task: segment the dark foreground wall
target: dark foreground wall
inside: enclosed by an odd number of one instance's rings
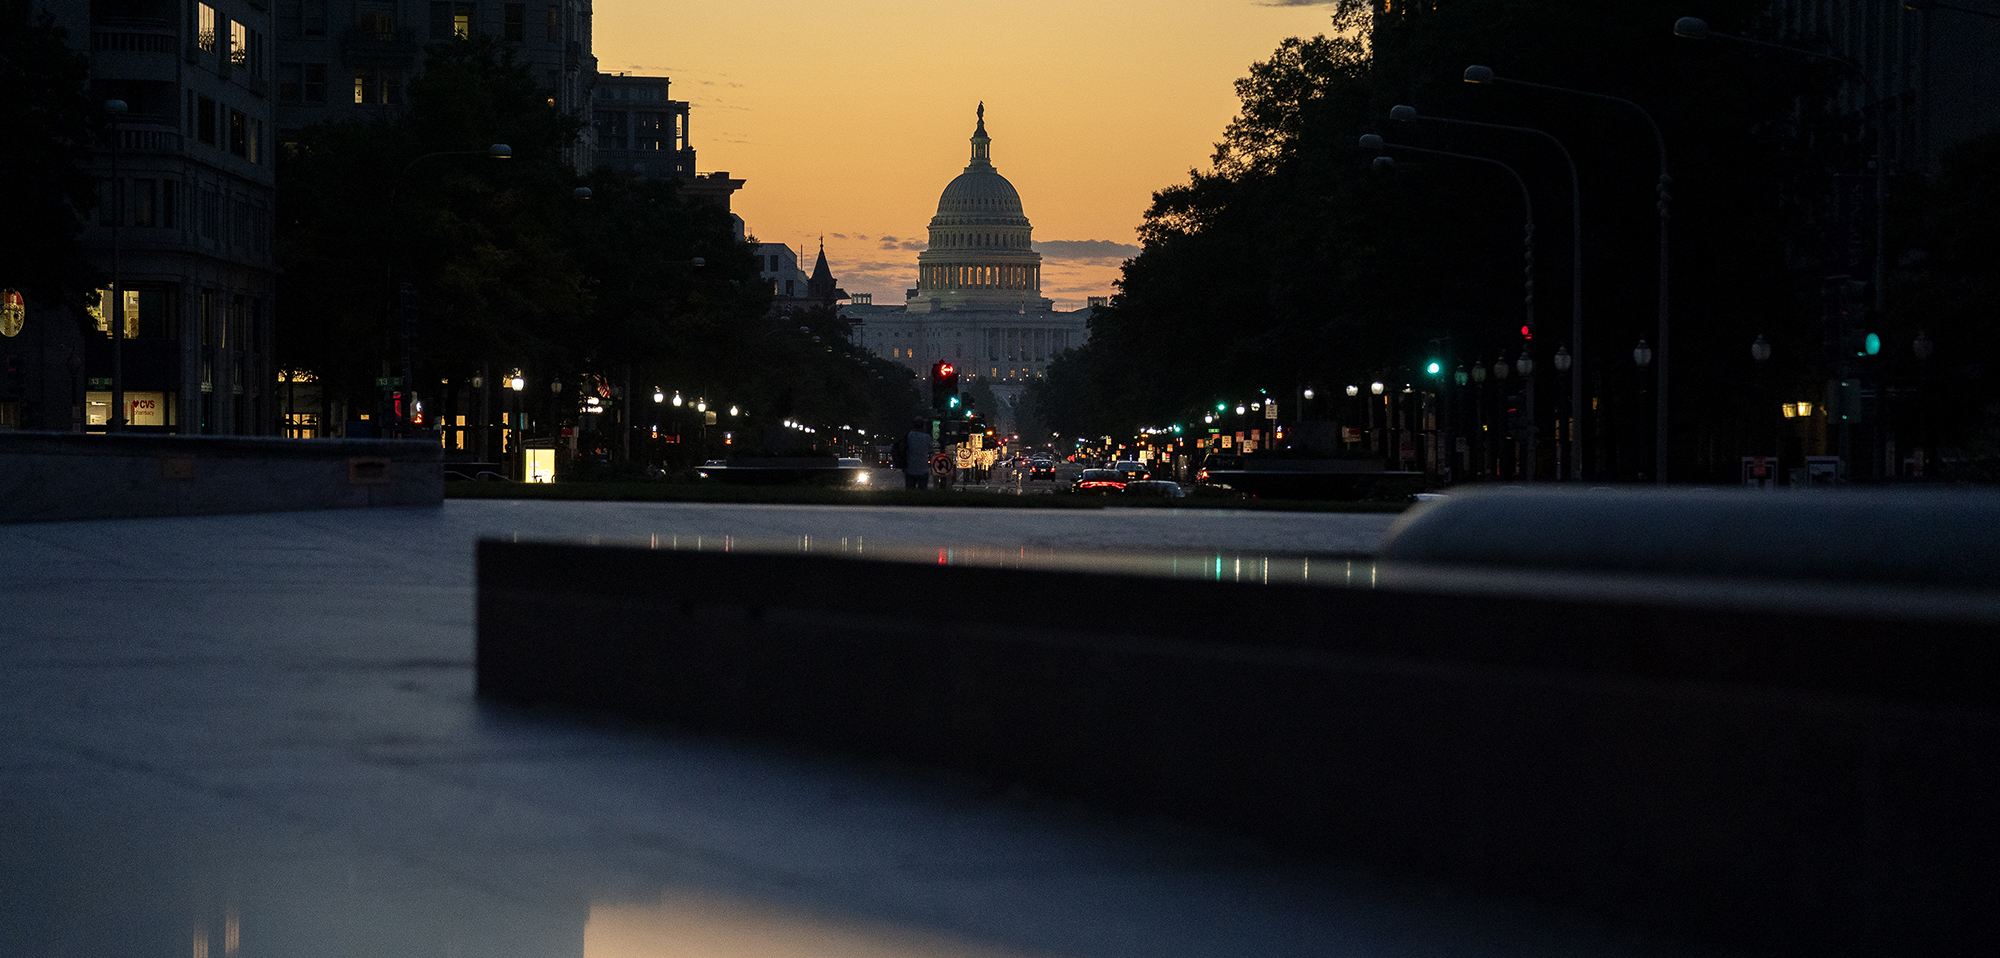
[[[12,522],[256,512],[397,505],[439,505],[442,501],[441,447],[435,442],[412,440],[301,440],[263,437],[181,436],[0,432],[0,522]]]
[[[1345,590],[871,562],[846,559],[481,542],[478,562],[478,689],[486,698],[592,708],[692,727],[948,766],[1142,813],[1171,815],[1470,889],[1530,897],[1691,940],[1792,954],[1925,955],[1975,952],[2000,939],[2000,627],[1979,602],[1931,612],[1889,602],[1881,612],[1814,613],[1812,601],[1711,603],[1640,589],[1614,599],[1577,594],[1499,595],[1458,579],[1403,575],[1397,588]]]

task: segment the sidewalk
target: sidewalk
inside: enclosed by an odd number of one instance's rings
[[[441,507],[0,526],[0,956],[422,955],[623,958],[663,955],[1149,955],[1609,955],[1665,952],[1549,913],[1408,888],[1337,868],[1288,864],[1250,847],[1154,822],[1132,822],[926,772],[481,705],[472,693],[472,545],[479,535],[637,540],[653,536],[786,542],[845,537],[906,546],[1018,544],[1072,549],[1205,547],[1351,553],[1372,550],[1392,516],[1118,510],[1113,513],[479,501],[449,501]]]

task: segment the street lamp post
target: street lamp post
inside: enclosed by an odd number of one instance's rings
[[[1489,164],[1501,168],[1513,178],[1520,190],[1524,207],[1524,303],[1526,328],[1531,331],[1535,327],[1534,298],[1534,223],[1532,198],[1524,180],[1514,168],[1504,162],[1486,157],[1397,144],[1386,143],[1378,134],[1366,134],[1360,138],[1360,146],[1367,150],[1399,149],[1417,153],[1460,159]],[[1376,162],[1379,166],[1390,158],[1378,156]]]
[[[1485,384],[1489,374],[1487,366],[1482,362],[1475,362],[1470,371],[1470,378],[1475,386],[1472,400],[1477,448],[1474,457],[1474,471],[1483,478],[1490,478],[1489,461],[1490,442],[1486,425]]]
[[[1571,458],[1565,471],[1559,465],[1559,474],[1567,475],[1573,480],[1581,479],[1582,462],[1581,458],[1581,443],[1577,439],[1577,418],[1581,396],[1580,389],[1573,388],[1570,414],[1566,417],[1558,414],[1556,421],[1556,436],[1557,448],[1559,455],[1565,447],[1563,433],[1566,423],[1570,440],[1569,447]],[[1553,357],[1553,362],[1558,373],[1569,373],[1575,361],[1567,347],[1559,347]]]
[[[1504,413],[1505,397],[1505,389],[1504,384],[1510,373],[1510,367],[1503,354],[1497,357],[1492,367],[1492,371],[1496,384],[1496,399],[1499,406],[1499,411]],[[1507,424],[1502,420],[1501,441],[1496,447],[1495,462],[1497,473],[1501,467],[1503,458],[1514,453],[1507,431]],[[1518,470],[1518,456],[1514,456],[1515,465]]]
[[[1422,115],[1412,106],[1398,105],[1390,110],[1392,119],[1414,122],[1430,122],[1537,135],[1554,146],[1563,157],[1570,175],[1572,190],[1572,317],[1571,358],[1580,357],[1583,334],[1582,251],[1580,204],[1580,180],[1572,155],[1558,139],[1545,131],[1533,128]],[[1558,370],[1571,373],[1571,409],[1582,409],[1582,366],[1576,363],[1572,372],[1571,360],[1558,362]],[[1577,470],[1583,460],[1580,435],[1572,428],[1569,480],[1582,479]]]
[[[1383,397],[1382,402],[1384,410],[1383,416],[1384,424],[1382,430],[1378,433],[1375,426],[1375,399],[1368,400],[1368,426],[1371,450],[1381,455],[1386,464],[1387,458],[1387,434],[1388,428],[1387,399],[1384,395],[1386,385],[1380,381],[1373,381],[1370,387],[1371,397]]]
[[[1933,353],[1935,344],[1925,331],[1920,329],[1912,343],[1912,350],[1919,364],[1918,444],[1915,457],[1918,477],[1922,477],[1928,450],[1932,447],[1928,430],[1928,407],[1930,403],[1929,374],[1927,361]]]
[[[1467,67],[1463,75],[1465,82],[1478,85],[1501,83],[1580,96],[1618,104],[1637,112],[1645,121],[1654,138],[1658,153],[1659,171],[1656,187],[1656,206],[1659,224],[1658,295],[1658,351],[1656,417],[1656,483],[1667,483],[1668,417],[1668,365],[1667,361],[1668,323],[1669,230],[1672,180],[1668,172],[1667,153],[1660,129],[1649,113],[1633,101],[1610,95],[1526,81],[1498,77],[1491,68],[1479,64]]]
[[[1650,366],[1655,356],[1653,348],[1642,338],[1637,343],[1632,354],[1636,366],[1643,370]],[[1659,467],[1656,460],[1655,467],[1656,474]]]
[[[122,340],[124,332],[124,295],[121,270],[120,230],[126,211],[126,193],[119,175],[119,156],[123,131],[118,123],[128,108],[123,100],[109,99],[103,105],[112,125],[111,182],[113,204],[111,238],[112,265],[110,323],[111,329],[112,395],[111,412],[106,421],[106,432],[121,432],[126,422],[122,370]]]
[[[1535,380],[1533,375],[1535,364],[1528,347],[1524,346],[1515,368],[1522,378],[1524,387],[1527,430],[1525,441],[1526,461],[1523,473],[1525,480],[1535,480],[1538,469],[1538,424],[1535,397]]]
[[[512,449],[521,463],[521,480],[526,481],[526,459],[523,441],[523,419],[521,394],[526,385],[524,377],[516,373],[505,384],[512,394],[514,413],[509,424],[512,436]]]
[[[1755,394],[1752,407],[1760,411],[1755,418],[1758,421],[1766,421],[1763,416],[1768,415],[1764,371],[1772,353],[1772,347],[1765,335],[1760,332],[1749,348],[1756,371]],[[1767,451],[1774,451],[1777,444],[1776,435],[1775,421],[1769,445],[1754,454],[1762,461]],[[1771,475],[1771,485],[1776,486],[1775,475]],[[1757,439],[1761,446],[1763,437],[1759,435]],[[1771,470],[1776,466],[1769,466]]]

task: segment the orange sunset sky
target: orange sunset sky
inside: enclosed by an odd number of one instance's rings
[[[808,269],[822,234],[832,270],[849,293],[872,293],[878,305],[903,303],[941,189],[966,165],[976,105],[984,100],[995,167],[1019,189],[1044,257],[1044,291],[1062,309],[1080,308],[1088,295],[1108,295],[1153,192],[1204,166],[1238,105],[1232,84],[1287,37],[1320,34],[1330,26],[1325,4],[1258,0],[774,0],[702,4],[659,0],[596,0],[593,39],[600,72],[671,76],[673,97],[691,102],[690,134],[701,172],[724,171],[748,181],[732,203],[759,241],[790,243]]]

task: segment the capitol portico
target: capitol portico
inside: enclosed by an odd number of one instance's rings
[[[968,166],[945,187],[929,227],[928,248],[918,256],[918,286],[907,291],[907,303],[899,306],[844,306],[840,314],[854,323],[853,341],[877,356],[900,363],[921,378],[937,360],[954,362],[963,378],[985,380],[1003,408],[985,411],[996,425],[1016,429],[1011,412],[1024,384],[1044,375],[1049,361],[1064,350],[1084,344],[1089,310],[1059,311],[1040,293],[1041,257],[1032,245],[1032,228],[1016,188],[994,168],[981,103]]]

